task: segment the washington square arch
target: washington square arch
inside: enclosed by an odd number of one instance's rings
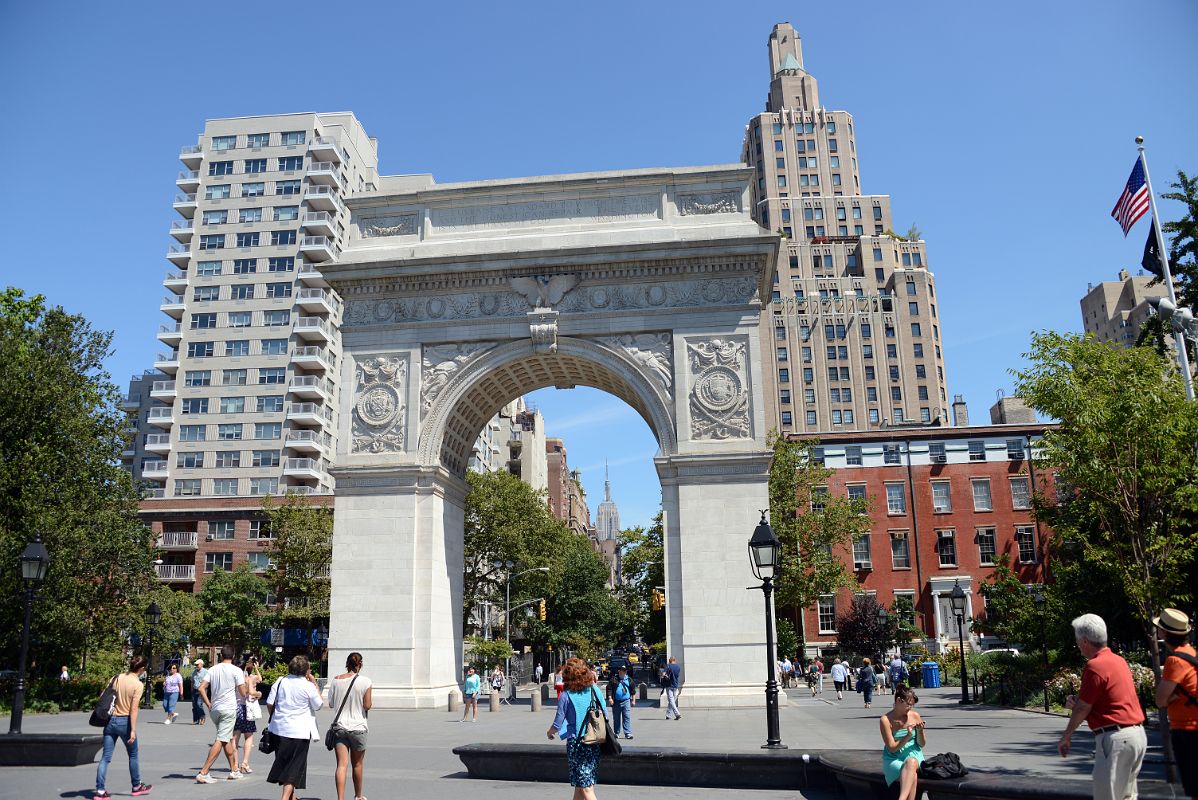
[[[769,295],[780,240],[750,219],[750,168],[729,166],[594,173],[436,185],[428,176],[385,177],[378,191],[349,199],[353,221],[344,253],[321,270],[345,301],[339,447],[333,470],[336,483],[329,659],[338,664],[349,650],[361,651],[372,669],[375,705],[400,708],[444,707],[461,676],[463,531],[467,460],[476,437],[502,405],[537,388],[587,386],[610,392],[632,406],[646,421],[660,445],[655,461],[663,493],[668,649],[684,664],[687,706],[760,705],[765,636],[761,594],[752,590],[746,542],[767,500],[769,410],[762,384],[761,301]]]

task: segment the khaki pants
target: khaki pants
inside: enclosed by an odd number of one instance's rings
[[[1146,749],[1146,734],[1142,725],[1098,734],[1095,738],[1095,761],[1092,775],[1093,795],[1096,800],[1136,800],[1138,794],[1136,781],[1142,765]]]

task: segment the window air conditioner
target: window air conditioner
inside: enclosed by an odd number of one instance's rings
[[[941,454],[933,453],[930,457],[931,463],[939,463],[941,464],[946,463],[947,459],[946,454]]]
[[[1019,450],[1017,451],[1008,451],[1008,459],[1012,461],[1021,461],[1025,458],[1023,450]]]
[[[866,560],[868,561],[854,561],[854,568],[857,570],[872,570],[872,561]]]
[[[214,535],[212,534],[206,534],[205,539],[207,541],[213,541],[214,539]]]

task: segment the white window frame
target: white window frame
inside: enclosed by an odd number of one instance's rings
[[[1030,477],[1026,475],[1009,476],[1012,507],[1015,510],[1028,510],[1032,508],[1031,495]],[[1023,485],[1023,499],[1021,503],[1018,498],[1015,487],[1017,483]]]
[[[836,604],[834,595],[822,595],[817,600],[817,624],[820,634],[833,634],[837,633],[836,626]],[[831,618],[831,627],[824,627],[825,608],[827,613]]]
[[[952,501],[951,480],[936,480],[931,482],[931,489],[933,509],[934,513],[952,513],[953,509]],[[945,489],[945,497],[941,499],[947,502],[938,505],[937,492],[938,487]]]
[[[971,489],[973,500],[973,508],[975,512],[988,512],[993,511],[993,499],[990,482],[990,478],[971,478]],[[984,506],[979,505],[980,498],[978,491],[981,486],[985,486],[985,493]]]
[[[886,485],[887,510],[889,515],[905,515],[907,512],[907,501],[905,492],[906,490],[905,484],[897,482],[887,482]],[[897,487],[900,493],[901,506],[897,510],[891,493],[892,487]]]

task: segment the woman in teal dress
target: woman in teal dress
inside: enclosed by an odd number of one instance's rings
[[[917,785],[919,766],[924,760],[923,748],[926,744],[925,733],[925,723],[914,709],[918,697],[907,685],[900,683],[894,687],[894,708],[880,718],[879,724],[884,746],[882,757],[884,775],[887,786],[894,784],[896,780],[900,781],[899,800],[915,800],[917,795]]]

